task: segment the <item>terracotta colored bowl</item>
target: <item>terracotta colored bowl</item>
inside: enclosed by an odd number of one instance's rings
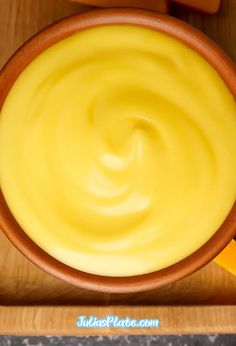
[[[137,10],[119,9],[115,10],[100,10],[78,15],[62,20],[38,34],[24,45],[7,63],[0,74],[0,109],[6,96],[17,77],[28,64],[41,52],[53,44],[74,33],[91,27],[109,24],[131,24],[150,28],[165,33],[178,39],[186,44],[203,56],[218,72],[236,98],[236,69],[232,61],[212,41],[189,25],[179,20],[163,15]],[[47,254],[34,243],[19,226],[7,206],[2,194],[0,192],[0,224],[4,232],[16,247],[31,261],[49,273],[72,284],[88,289],[107,292],[135,292],[153,289],[176,281],[194,272],[212,260],[234,237],[236,233],[236,203],[223,224],[209,241],[189,257],[165,269],[148,274],[130,277],[108,277],[89,274],[72,268],[60,262]]]

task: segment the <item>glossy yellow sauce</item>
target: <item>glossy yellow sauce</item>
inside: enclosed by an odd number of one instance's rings
[[[7,97],[1,113],[0,124],[0,180],[1,188],[12,213],[25,231],[40,247],[62,262],[86,272],[112,276],[127,276],[151,272],[171,265],[191,254],[209,239],[220,226],[234,204],[236,196],[236,106],[234,98],[220,77],[206,61],[185,45],[163,34],[135,26],[117,25],[90,29],[67,38],[46,50],[31,63],[18,78]]]

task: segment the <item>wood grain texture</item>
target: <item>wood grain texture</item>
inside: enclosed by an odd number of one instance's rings
[[[236,0],[222,0],[219,12],[216,14],[211,16],[207,15],[203,15],[195,11],[184,8],[178,6],[172,5],[171,12],[175,16],[188,22],[206,34],[216,42],[224,51],[230,55],[232,59],[236,62]]]
[[[220,2],[221,0],[181,0],[169,0],[186,6],[190,6],[190,7],[195,9],[200,10],[203,12],[210,13],[212,14],[217,12],[219,8]]]
[[[12,246],[2,233],[0,239],[0,305],[88,305],[161,305],[218,305],[223,304],[232,305],[236,305],[236,277],[213,263],[183,280],[156,290],[141,293],[125,294],[111,294],[89,291],[70,285],[55,278],[44,272],[31,263]]]
[[[101,7],[121,7],[138,8],[142,8],[160,12],[163,13],[167,13],[169,9],[169,6],[167,0],[144,0],[146,1],[140,0],[69,0],[75,2]]]
[[[20,307],[0,308],[0,334],[15,335],[94,335],[113,335],[148,334],[152,335],[159,334],[188,334],[194,332],[195,334],[236,333],[236,306],[196,307],[158,307],[154,306],[148,307],[133,307],[129,306],[119,307],[112,306],[108,307],[78,307],[70,306],[68,307]],[[129,317],[133,319],[144,319],[149,318],[156,319],[160,319],[160,328],[136,329],[127,329],[123,328],[117,329],[113,328],[101,329],[77,329],[76,324],[77,318],[82,315],[85,316],[95,316],[100,318],[104,318],[108,315],[116,315],[122,318]]]
[[[140,330],[79,330],[74,327],[77,316],[83,314],[101,316],[108,314],[117,314],[121,317],[127,315],[134,318],[153,317],[161,319],[161,330],[142,329],[141,334],[220,333],[236,333],[236,277],[212,263],[193,275],[175,284],[154,291],[137,294],[108,294],[92,292],[77,288],[52,277],[36,267],[21,255],[9,242],[4,235],[0,233],[0,334],[29,334],[86,335],[99,334],[103,335],[114,334],[140,334]],[[9,57],[24,41],[47,25],[70,14],[86,10],[84,6],[62,0],[0,0],[0,68]],[[202,15],[173,5],[171,10],[174,15],[191,23],[209,35],[236,61],[236,0],[224,0],[220,12],[215,16]]]
[[[25,41],[48,25],[49,25],[60,19],[69,15],[81,12],[90,8],[79,4],[69,2],[65,0],[0,0],[0,16],[1,20],[0,29],[0,69],[6,61],[17,48]]]

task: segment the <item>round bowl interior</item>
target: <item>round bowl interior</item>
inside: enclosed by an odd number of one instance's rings
[[[236,99],[236,69],[232,61],[207,37],[186,23],[168,16],[142,10],[120,9],[98,10],[70,17],[60,21],[39,33],[22,46],[8,62],[0,73],[0,110],[11,87],[18,76],[35,57],[50,46],[76,32],[96,26],[115,24],[128,24],[141,26],[162,32],[174,37],[189,46],[205,58],[218,72]],[[0,191],[0,225],[5,234],[18,249],[30,260],[41,268],[54,276],[70,283],[87,289],[115,293],[136,292],[153,289],[176,281],[196,271],[209,262],[234,238],[236,231],[236,203],[223,224],[216,232],[212,238],[199,249],[190,256],[171,266],[162,270],[147,274],[129,277],[108,277],[90,274],[72,268],[60,262],[46,253],[31,240],[16,222],[7,205]]]

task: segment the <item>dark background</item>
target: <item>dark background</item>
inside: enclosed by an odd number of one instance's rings
[[[4,336],[0,337],[0,346],[48,346],[52,345],[79,346],[94,346],[92,345],[105,346],[111,345],[118,346],[134,346],[138,345],[145,346],[160,346],[158,345],[172,346],[236,346],[236,335],[191,335],[187,336],[129,336],[121,337],[117,336],[105,337],[38,337],[24,337]]]

